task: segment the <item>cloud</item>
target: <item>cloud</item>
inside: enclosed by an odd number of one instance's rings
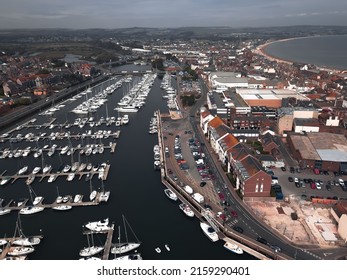
[[[5,28],[36,27],[97,28],[110,28],[139,26],[156,27],[201,26],[217,25],[230,26],[267,26],[283,24],[298,24],[305,23],[309,17],[312,24],[321,24],[323,16],[325,22],[343,24],[347,25],[347,17],[343,18],[347,10],[347,1],[335,0],[251,0],[120,0],[61,0],[57,1],[37,0],[12,0],[3,2],[0,11],[0,27]]]

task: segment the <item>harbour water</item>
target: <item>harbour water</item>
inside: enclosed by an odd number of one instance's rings
[[[124,215],[138,238],[142,243],[138,249],[144,260],[167,259],[183,260],[254,259],[254,257],[247,254],[239,255],[234,254],[223,248],[224,241],[213,243],[202,233],[197,217],[192,219],[185,216],[179,208],[179,202],[173,202],[164,195],[164,188],[160,180],[160,173],[153,170],[153,147],[157,142],[157,134],[152,135],[148,133],[149,122],[155,110],[159,109],[163,112],[167,112],[166,100],[161,98],[160,79],[156,78],[153,86],[147,98],[146,105],[136,113],[129,113],[130,119],[129,124],[119,127],[121,131],[120,138],[116,140],[117,144],[115,153],[111,153],[106,149],[103,154],[89,155],[88,160],[94,164],[99,164],[105,161],[109,162],[111,166],[104,188],[111,191],[111,196],[107,203],[101,203],[97,206],[75,207],[68,211],[56,211],[48,209],[36,214],[21,217],[23,232],[27,235],[44,234],[44,239],[36,248],[35,252],[29,255],[29,259],[38,260],[75,260],[79,258],[79,251],[87,245],[87,238],[82,233],[82,225],[88,222],[108,218],[115,223],[114,242],[117,242],[118,230],[118,225],[122,226],[122,215]],[[40,182],[36,179],[32,185],[36,194],[44,197],[47,203],[54,201],[57,196],[57,189],[61,195],[82,193],[86,200],[89,195],[90,187],[83,177],[80,181],[77,176],[72,182],[67,182],[63,176],[52,183],[47,183],[47,178]],[[34,158],[31,153],[26,159],[1,159],[1,171],[8,170],[8,174],[14,174],[22,166],[27,164],[32,168],[41,165],[42,158]],[[29,196],[28,188],[22,179],[1,188],[0,196],[7,201]],[[113,110],[123,93],[123,89],[119,88],[113,94],[108,96],[107,109],[104,105],[93,115],[96,119],[107,115],[117,117],[117,111]],[[0,217],[0,236],[13,236],[18,212],[14,211],[9,214]],[[57,123],[72,122],[78,116],[70,112],[82,99],[65,102],[66,106],[54,114]],[[53,171],[63,164],[71,164],[71,157],[64,155],[60,156],[56,154],[52,157],[44,156],[45,163],[53,164]],[[124,65],[118,70],[135,70],[148,69],[148,66]],[[100,245],[106,237],[102,235],[94,235],[94,245]],[[35,147],[35,142],[13,143],[22,147],[30,146]],[[93,129],[118,130],[115,126],[108,127],[104,125]],[[50,119],[46,116],[35,116],[37,123]],[[92,182],[93,187],[101,187],[101,182],[95,177]],[[70,131],[84,131],[92,128],[86,127],[82,129],[73,126]],[[81,144],[81,140],[70,139],[74,147]],[[39,147],[51,143],[47,140],[38,142]],[[45,129],[32,132],[44,132],[48,134],[53,130]],[[57,146],[64,146],[67,140],[60,140]],[[81,162],[87,162],[86,156],[80,156]],[[155,250],[156,246],[162,248],[159,255]],[[169,244],[171,250],[167,251],[163,245]],[[132,234],[128,231],[129,242],[133,238]],[[29,128],[17,133],[29,133]],[[102,140],[104,144],[115,139]],[[91,144],[97,140],[89,140]],[[77,160],[76,153],[73,160]],[[121,238],[125,237],[123,231]]]
[[[335,35],[333,36],[323,36],[299,38],[274,42],[265,47],[264,52],[271,56],[289,61],[312,64],[322,67],[341,70],[347,70],[347,53],[345,47],[347,43],[347,35]]]

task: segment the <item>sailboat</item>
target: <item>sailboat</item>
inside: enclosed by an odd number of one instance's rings
[[[97,191],[92,189],[93,188],[91,182],[91,178],[89,179],[90,185],[90,197],[89,195],[90,201],[93,201],[95,199],[97,195]]]
[[[43,200],[43,197],[37,196],[34,191],[30,185],[28,185],[30,197],[30,201],[32,202],[32,205],[27,206],[21,209],[20,209],[19,213],[25,215],[27,215],[37,213],[42,211],[46,208],[43,207],[35,206],[36,205]],[[33,192],[35,196],[35,197],[34,201],[33,199]]]
[[[111,253],[114,254],[121,254],[126,253],[133,250],[137,248],[141,245],[141,243],[138,239],[131,227],[127,221],[124,215],[122,215],[124,227],[126,242],[122,243],[120,243],[120,229],[119,232],[119,238],[118,236],[119,243],[114,245],[111,250]],[[126,225],[129,227],[133,234],[136,239],[136,242],[128,242],[128,238],[127,234]]]
[[[102,246],[95,246],[94,244],[93,237],[93,233],[91,233],[91,245],[89,239],[89,235],[87,235],[88,245],[88,247],[86,247],[80,250],[79,255],[82,257],[87,257],[92,256],[100,252],[104,249]]]
[[[16,223],[16,225],[14,235],[14,240],[12,244],[17,246],[11,246],[7,254],[10,256],[14,256],[14,257],[26,255],[35,251],[35,250],[33,246],[39,244],[41,240],[37,237],[26,237],[23,232],[20,219],[20,215],[19,214]]]

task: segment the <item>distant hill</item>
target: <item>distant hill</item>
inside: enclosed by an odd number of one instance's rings
[[[84,40],[91,39],[89,40],[104,38],[134,39],[140,40],[154,38],[181,39],[214,39],[242,37],[243,38],[281,38],[305,36],[318,35],[326,35],[347,34],[347,26],[323,26],[306,25],[302,26],[292,26],[249,28],[235,28],[222,26],[218,27],[192,27],[170,28],[155,28],[139,27],[112,29],[102,29],[98,28],[92,29],[24,29],[0,30],[0,42],[22,40],[28,38],[35,40],[37,38],[49,38],[56,40],[70,38],[74,40],[82,39]]]

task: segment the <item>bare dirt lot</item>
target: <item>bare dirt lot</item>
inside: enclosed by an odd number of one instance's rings
[[[298,245],[309,245],[330,246],[334,247],[342,244],[343,242],[337,232],[337,224],[330,213],[330,207],[322,205],[315,205],[310,202],[298,200],[292,198],[289,202],[259,201],[247,202],[248,206],[254,211],[255,215],[261,219],[267,224],[290,241]],[[298,219],[294,220],[292,217],[292,213],[296,213]]]

